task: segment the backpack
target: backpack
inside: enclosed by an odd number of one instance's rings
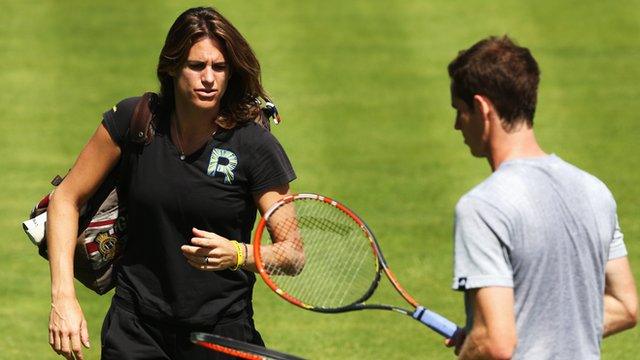
[[[74,255],[74,276],[86,287],[101,295],[109,291],[115,286],[114,265],[121,256],[126,240],[125,207],[118,200],[117,186],[119,178],[126,169],[129,156],[134,146],[148,144],[154,136],[152,122],[153,115],[152,111],[157,103],[157,95],[149,92],[142,95],[135,107],[131,120],[126,144],[123,149],[120,164],[111,171],[97,190],[80,211],[77,242]],[[38,247],[38,253],[44,258],[48,260],[47,244],[45,231],[49,201],[54,189],[37,203],[31,212],[28,220],[22,223],[23,229],[33,244]],[[62,182],[63,178],[57,175],[51,182],[54,187]]]

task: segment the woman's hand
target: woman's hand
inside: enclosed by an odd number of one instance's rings
[[[229,240],[214,233],[209,232],[193,228],[192,231],[194,236],[191,240],[191,245],[185,245],[181,246],[181,250],[190,265],[200,270],[209,271],[217,271],[235,267],[238,261],[237,250],[234,244]],[[240,246],[244,254],[244,246]]]
[[[54,351],[68,359],[83,360],[82,346],[88,348],[90,347],[87,323],[77,299],[73,297],[52,300],[49,325],[49,342]]]

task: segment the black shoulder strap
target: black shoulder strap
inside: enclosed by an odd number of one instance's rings
[[[134,110],[130,124],[129,135],[129,141],[137,145],[147,144],[151,141],[154,135],[154,130],[152,125],[152,121],[158,98],[157,94],[150,92],[146,92],[141,97]]]
[[[143,151],[144,146],[149,144],[153,139],[155,133],[153,123],[154,114],[157,107],[158,95],[150,92],[145,92],[140,98],[135,107],[131,117],[127,139],[122,150],[120,164],[108,177],[114,180],[114,186],[117,186],[119,199],[125,199],[128,191],[127,180],[131,175],[132,167],[132,153]],[[123,205],[123,200],[120,200]]]

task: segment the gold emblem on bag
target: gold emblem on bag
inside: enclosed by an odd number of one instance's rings
[[[95,239],[99,246],[99,250],[105,260],[112,260],[117,252],[118,243],[118,239],[114,236],[105,232],[97,235]]]

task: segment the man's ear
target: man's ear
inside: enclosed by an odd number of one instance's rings
[[[488,120],[491,116],[495,115],[495,109],[493,104],[490,99],[484,96],[480,95],[474,95],[473,99],[474,111],[478,111],[482,115],[483,119]]]

